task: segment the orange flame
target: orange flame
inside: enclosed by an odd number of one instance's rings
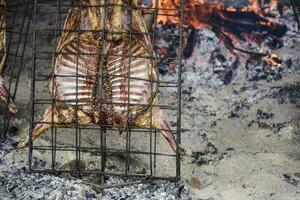
[[[230,11],[232,12],[236,11],[245,12],[254,12],[261,16],[262,16],[261,10],[263,5],[267,5],[267,7],[271,10],[275,10],[278,5],[278,0],[272,0],[267,4],[266,4],[264,0],[252,0],[248,6],[242,8],[238,8],[231,6],[226,6],[222,3],[209,3],[205,0],[184,0],[184,12],[185,14],[183,22],[184,26],[192,26],[196,28],[200,28],[207,27],[207,24],[205,22],[207,18],[211,17],[214,12],[226,11]],[[180,0],[152,0],[152,8],[159,8],[158,17],[158,23],[167,24],[178,24],[180,21]]]
[[[263,37],[260,33],[256,34],[254,28],[258,31],[268,32],[270,37],[279,38],[285,33],[286,27],[271,20],[264,15],[271,10],[276,10],[278,7],[278,0],[269,0],[268,3],[264,0],[250,0],[249,4],[241,8],[230,6],[226,6],[222,3],[210,3],[205,0],[185,0],[184,3],[182,16],[181,16],[180,4],[181,0],[152,0],[152,9],[158,9],[157,23],[162,24],[173,24],[178,25],[181,21],[184,27],[189,27],[210,29],[215,32],[220,39],[221,43],[228,47],[232,46],[237,47],[240,41],[240,36],[245,40],[260,43]],[[274,54],[266,55],[261,58],[268,64],[277,67],[282,67],[282,63],[278,56]],[[261,55],[265,55],[262,50]],[[243,33],[243,27],[245,31]]]
[[[250,5],[252,6],[253,11],[256,11],[254,12],[259,13],[261,10],[261,0],[253,0]]]

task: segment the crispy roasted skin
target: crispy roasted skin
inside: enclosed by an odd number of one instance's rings
[[[158,73],[156,63],[153,59],[153,48],[149,36],[142,33],[147,33],[147,29],[142,17],[141,11],[137,9],[139,1],[111,0],[115,6],[104,15],[101,7],[97,10],[92,10],[88,7],[83,7],[82,11],[75,7],[71,8],[64,25],[64,29],[69,30],[90,30],[103,30],[105,24],[109,32],[106,36],[92,32],[79,31],[79,38],[78,32],[63,32],[57,50],[59,54],[54,61],[54,73],[50,81],[50,88],[54,96],[57,101],[64,101],[61,103],[57,103],[46,111],[41,122],[52,122],[57,126],[68,126],[73,123],[77,123],[81,125],[99,124],[112,125],[116,124],[124,129],[130,126],[158,128],[175,152],[178,146],[176,142],[175,138],[168,125],[161,109],[157,107],[158,101],[157,95],[158,91]],[[32,139],[36,138],[50,127],[49,123],[45,124],[37,124],[33,130]],[[23,147],[28,146],[28,139],[19,144],[19,147]],[[99,57],[100,53],[104,53],[104,59],[102,66]],[[131,30],[141,34],[128,34]],[[86,5],[91,5],[92,1],[85,1]],[[95,16],[102,16],[100,20]],[[74,109],[76,104],[79,109]],[[180,153],[184,152],[180,147]],[[80,53],[89,53],[83,55]]]

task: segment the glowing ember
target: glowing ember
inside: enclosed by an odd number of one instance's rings
[[[283,66],[282,63],[282,62],[276,54],[269,54],[265,56],[262,59],[265,63],[271,66],[281,68]]]
[[[262,0],[252,0],[251,5],[250,3],[250,8],[252,8],[254,12],[260,13],[262,9],[261,9],[264,5],[268,5],[266,6],[271,10],[276,10],[278,6],[278,0],[270,0],[268,4],[266,1]]]

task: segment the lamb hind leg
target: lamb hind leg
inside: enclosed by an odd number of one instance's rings
[[[15,104],[11,96],[10,97],[8,100],[9,92],[5,85],[3,78],[0,75],[0,100],[2,100],[7,106],[8,104],[8,108],[10,112],[15,113],[17,112],[17,109]]]
[[[75,110],[72,106],[62,108],[60,107],[59,109],[51,106],[47,109],[42,118],[37,125],[33,128],[32,133],[32,140],[34,140],[39,137],[48,130],[51,126],[52,118],[53,120],[53,126],[56,127],[61,127],[70,125],[75,122],[76,118],[75,115]],[[78,124],[83,125],[87,125],[91,123],[91,118],[81,111],[77,111],[78,120]],[[18,144],[18,148],[23,148],[28,147],[29,143],[29,137],[26,138],[26,139],[22,141]]]
[[[58,111],[53,107],[49,107],[45,112],[41,120],[39,120],[39,123],[35,125],[35,126],[32,131],[32,140],[34,140],[48,130],[51,127],[52,117],[53,114],[53,124],[55,125],[58,121]],[[22,141],[18,144],[18,148],[24,148],[28,146],[29,144],[29,137],[28,137]]]
[[[160,132],[164,137],[170,145],[174,152],[177,152],[177,147],[179,148],[179,152],[181,155],[185,155],[186,153],[185,149],[181,148],[178,143],[177,145],[176,139],[174,135],[171,131],[169,126],[163,114],[162,110],[158,108],[154,108],[153,111],[152,119],[154,128],[160,129]]]

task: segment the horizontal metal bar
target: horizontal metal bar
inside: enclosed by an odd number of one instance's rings
[[[152,11],[148,13],[151,13],[153,11],[159,10],[157,16],[164,16],[175,17],[179,17],[180,13],[173,14],[163,13],[159,13],[159,11],[167,11],[164,9],[156,9],[152,8],[154,9],[148,8],[150,9],[142,9],[142,11],[145,10],[152,10]],[[58,12],[54,11],[50,11],[49,10],[45,11],[42,11],[38,12],[39,14],[43,13],[44,14],[55,14]],[[61,11],[61,14],[64,15],[64,14],[67,15],[68,13],[67,9],[66,11]],[[170,10],[166,10],[169,11],[175,11],[177,10],[168,9]]]
[[[19,36],[20,35],[26,37],[26,34],[24,33],[18,32],[20,31],[10,30],[6,30],[7,33],[16,34]]]
[[[103,172],[99,169],[99,171],[97,170],[84,170],[77,172],[79,171],[73,170],[75,171],[69,170],[62,170],[44,169],[33,169],[33,168],[28,172],[33,173],[45,173],[62,174],[66,174],[79,173],[83,175],[102,175],[106,176],[125,177],[146,178],[148,179],[159,180],[174,181],[174,182],[178,180],[179,179],[175,176],[151,176],[147,174],[143,175],[144,174],[133,174],[129,173],[125,174],[121,173]]]
[[[39,52],[37,51],[36,55],[50,55],[52,56],[51,59],[53,59],[53,53],[54,55],[54,56],[63,55],[74,55],[78,56],[83,55],[88,55],[93,56],[97,55],[101,56],[101,55],[105,56],[108,54],[104,54],[86,53],[81,52],[75,53],[71,53],[51,52]],[[124,54],[111,54],[109,55],[116,56],[117,56],[125,58],[131,57],[132,58],[137,58],[154,59],[158,59],[156,60],[165,59],[163,60],[168,59],[175,61],[179,61],[180,60],[176,57],[165,56],[161,57],[155,56],[132,56]],[[40,58],[43,59],[45,58]],[[177,64],[179,64],[178,62]]]
[[[53,57],[53,53],[55,56],[62,55],[76,55],[80,56],[81,55],[102,55],[106,56],[108,54],[102,53],[104,54],[100,53],[96,54],[97,53],[91,53],[79,52],[73,53],[67,52],[69,53],[57,52],[50,52],[44,51],[38,52],[37,50],[36,55],[52,55]],[[152,56],[130,56],[130,54],[109,54],[113,56],[118,56],[126,58],[128,57],[135,58],[146,58],[151,59],[149,58],[156,59],[160,59],[171,58],[172,60],[172,57],[168,57],[166,56],[162,57]],[[178,60],[178,58],[173,58],[174,60]]]
[[[16,56],[18,58],[23,58],[23,56],[21,55],[17,55],[13,53],[7,53],[7,57],[15,57]]]
[[[176,157],[176,154],[157,153],[152,152],[138,151],[129,150],[129,151],[118,149],[107,148],[103,151],[101,151],[101,148],[85,147],[75,147],[77,146],[72,147],[68,147],[64,146],[65,147],[57,146],[55,147],[55,151],[59,152],[60,151],[67,151],[74,152],[77,150],[84,153],[97,153],[101,154],[106,153],[109,157],[111,153],[111,156],[120,154],[125,154],[129,153],[133,155],[139,155],[141,154],[146,155],[150,155],[150,154],[158,156],[175,157]],[[53,150],[53,147],[51,146],[37,146],[33,144],[32,148],[34,149],[32,150],[37,150],[48,151]]]
[[[158,82],[152,81],[152,83],[159,83],[158,87],[177,87],[177,83],[172,81],[160,81]],[[48,82],[50,77],[52,76],[48,75],[43,75],[41,74],[37,76],[36,79],[33,80],[41,82],[45,81],[43,82]],[[75,76],[67,75],[54,75],[57,77],[73,77]],[[109,76],[98,74],[100,75],[96,75],[99,77],[107,77]],[[79,75],[76,77],[96,77],[94,76],[83,76]],[[147,81],[147,79],[143,79],[140,78],[136,80],[142,80]],[[120,76],[122,75],[118,76],[120,77],[129,78],[126,76]],[[130,79],[135,79],[134,77],[130,77]],[[110,75],[113,76],[117,76],[115,75]]]
[[[180,13],[179,12],[175,14],[159,13],[158,12],[157,16],[164,16],[179,17]],[[140,11],[148,10],[152,10],[148,13],[152,13],[154,10],[156,13],[156,10],[160,10],[157,12],[162,11],[176,11],[174,8],[173,10],[171,9],[167,10],[163,9],[156,9],[152,8],[154,9],[148,8],[150,9],[143,9]],[[56,14],[57,12],[58,11],[43,10],[38,12],[40,14]],[[68,10],[64,11],[61,11],[62,16],[63,15],[67,15],[68,14]]]
[[[159,82],[158,87],[159,88],[177,88],[177,84],[176,83],[172,83],[172,82],[166,84]],[[47,82],[48,84],[49,80],[49,76],[40,76],[42,77],[38,77],[35,79],[34,80],[38,82]],[[94,75],[93,77],[95,77]]]
[[[78,129],[87,130],[101,130],[101,128],[105,128],[108,130],[114,131],[118,131],[123,130],[121,129],[125,127],[121,127],[115,124],[111,125],[101,124],[100,123],[98,128],[95,124],[94,126],[90,125],[84,126],[78,125]],[[159,131],[170,131],[165,129],[161,129],[150,127],[138,127],[130,125],[128,125],[127,129],[129,129],[133,132],[153,132],[154,130]],[[73,124],[63,126],[62,124],[47,122],[33,121],[32,124],[33,127],[36,124],[49,124],[55,126],[57,125],[61,127],[59,128],[69,129],[73,129],[75,128],[71,125]],[[176,135],[176,130],[170,130],[172,133]]]
[[[104,78],[123,78],[127,79],[143,81],[148,82],[150,82],[154,84],[161,84],[161,83],[165,85],[164,87],[169,84],[173,84],[175,87],[176,83],[172,82],[170,82],[164,81],[166,82],[160,81],[155,81],[147,79],[135,77],[124,75],[113,75],[101,74],[101,71],[99,74],[95,75],[76,75],[78,76],[70,75],[56,75],[50,76],[44,75],[40,75],[35,79],[33,80],[38,81],[48,81],[47,79],[50,77],[55,77],[72,78],[77,78],[75,77],[82,78],[97,78],[95,77]]]
[[[90,126],[78,127],[82,130],[91,130],[98,131],[102,129],[100,128],[105,128],[110,131],[117,132],[118,132],[118,135],[120,131],[120,127],[116,125],[112,125],[114,126],[112,127],[109,125],[99,125],[98,127],[96,126]],[[133,127],[135,128],[130,128],[131,131],[137,133],[143,133],[152,132],[156,129],[150,127],[148,128],[141,128]]]
[[[82,78],[99,77],[99,78],[104,77],[117,77],[128,78],[127,76],[117,75],[108,75],[104,74],[92,75],[80,75],[76,76],[72,75],[56,75],[54,76],[41,74],[40,75],[36,75],[38,76],[33,80],[41,82],[48,82],[50,77],[58,77],[75,78],[77,77]],[[168,81],[151,81],[151,83],[159,83],[158,86],[159,87],[177,87],[177,83],[176,82]],[[141,80],[146,82],[150,81],[147,79],[132,77],[130,75],[130,79],[137,80]]]
[[[14,14],[18,13],[16,11],[16,10],[11,9],[7,8],[6,9],[5,8],[6,12]]]
[[[105,125],[103,124],[98,127],[92,126],[94,127],[90,126],[80,127],[81,130],[100,130],[101,128],[105,128],[109,131],[118,132],[119,134],[120,130],[120,127],[116,125],[110,126],[112,125]],[[163,129],[159,129],[151,127],[146,127],[142,128],[142,127],[129,126],[128,128],[134,133],[150,133],[155,131],[160,131]],[[170,130],[172,133],[176,135],[176,131],[174,130]]]
[[[85,32],[92,33],[98,33],[103,34],[101,33],[109,34],[122,35],[126,34],[130,35],[130,32],[128,31],[111,31],[108,29],[95,30],[91,29],[87,29],[83,30],[79,29],[64,29],[59,28],[55,29],[50,28],[46,29],[36,29],[36,34],[47,32],[53,32],[54,35],[55,30],[58,31],[63,32],[76,33],[80,32],[81,33],[87,33]],[[180,34],[172,33],[163,33],[155,31],[153,32],[144,32],[132,31],[132,35],[146,35],[153,36],[153,35],[161,37],[165,36],[166,37],[180,37]]]
[[[11,6],[7,6],[5,9],[5,10],[7,13],[7,15],[14,14],[14,15],[18,13],[18,14],[21,13],[23,13],[21,14],[28,13],[26,14],[30,13],[26,10],[24,10],[20,9],[20,6],[19,9],[13,6],[9,5]]]
[[[131,58],[138,58],[153,59],[157,60],[157,62],[169,60],[168,64],[169,63],[174,63],[175,65],[179,65],[180,59],[175,55],[176,56],[171,56],[165,55],[160,57],[156,56],[131,56]],[[53,60],[54,55],[55,56],[53,52],[36,52],[36,56],[40,56],[38,57],[36,57],[35,60]],[[104,56],[108,54],[101,54],[83,53],[74,54],[72,53],[57,53],[57,55],[61,54],[68,55],[99,55],[99,56],[103,55]],[[129,58],[128,56],[116,55],[117,56],[123,57],[125,58]],[[113,55],[115,54],[111,54],[109,55]],[[47,56],[49,57],[46,57]]]
[[[102,8],[117,7],[122,7],[124,8],[138,10],[136,9],[143,10],[153,10],[164,11],[177,11],[179,14],[181,11],[181,9],[177,8],[163,8],[159,7],[155,8],[146,6],[131,6],[127,4],[121,4],[109,3],[94,5],[86,5],[78,3],[78,5],[67,4],[63,4],[61,3],[59,5],[62,9],[63,7],[72,8],[81,8],[79,9],[88,8]],[[37,9],[41,9],[39,8],[39,4],[42,8],[42,6],[47,6],[48,9],[49,3],[37,3]],[[56,7],[58,5],[55,3],[53,3],[49,5],[51,5]],[[38,11],[37,13],[39,13]]]
[[[102,184],[100,185],[84,181],[82,181],[86,184],[96,188],[102,190],[113,188],[118,188],[127,186],[131,186],[137,184],[143,184],[152,183],[152,185],[154,181],[152,180],[144,179],[144,180],[129,182],[117,184],[108,185],[106,184]]]
[[[135,103],[130,103],[124,102],[126,103],[107,102],[101,102],[101,100],[99,100],[99,104],[100,103],[103,105],[127,105],[131,107],[137,106],[144,107],[157,107],[166,110],[175,110],[178,108],[175,106],[171,106],[163,105],[157,104],[159,105],[152,105],[151,103],[147,104]],[[54,99],[54,103],[77,103],[75,102],[82,103],[88,103],[92,104],[96,102],[92,101],[74,100],[58,100]],[[34,102],[34,104],[45,104],[52,105],[53,101],[53,99],[35,99]],[[95,112],[100,110],[94,110]],[[80,104],[77,105],[80,107]]]

